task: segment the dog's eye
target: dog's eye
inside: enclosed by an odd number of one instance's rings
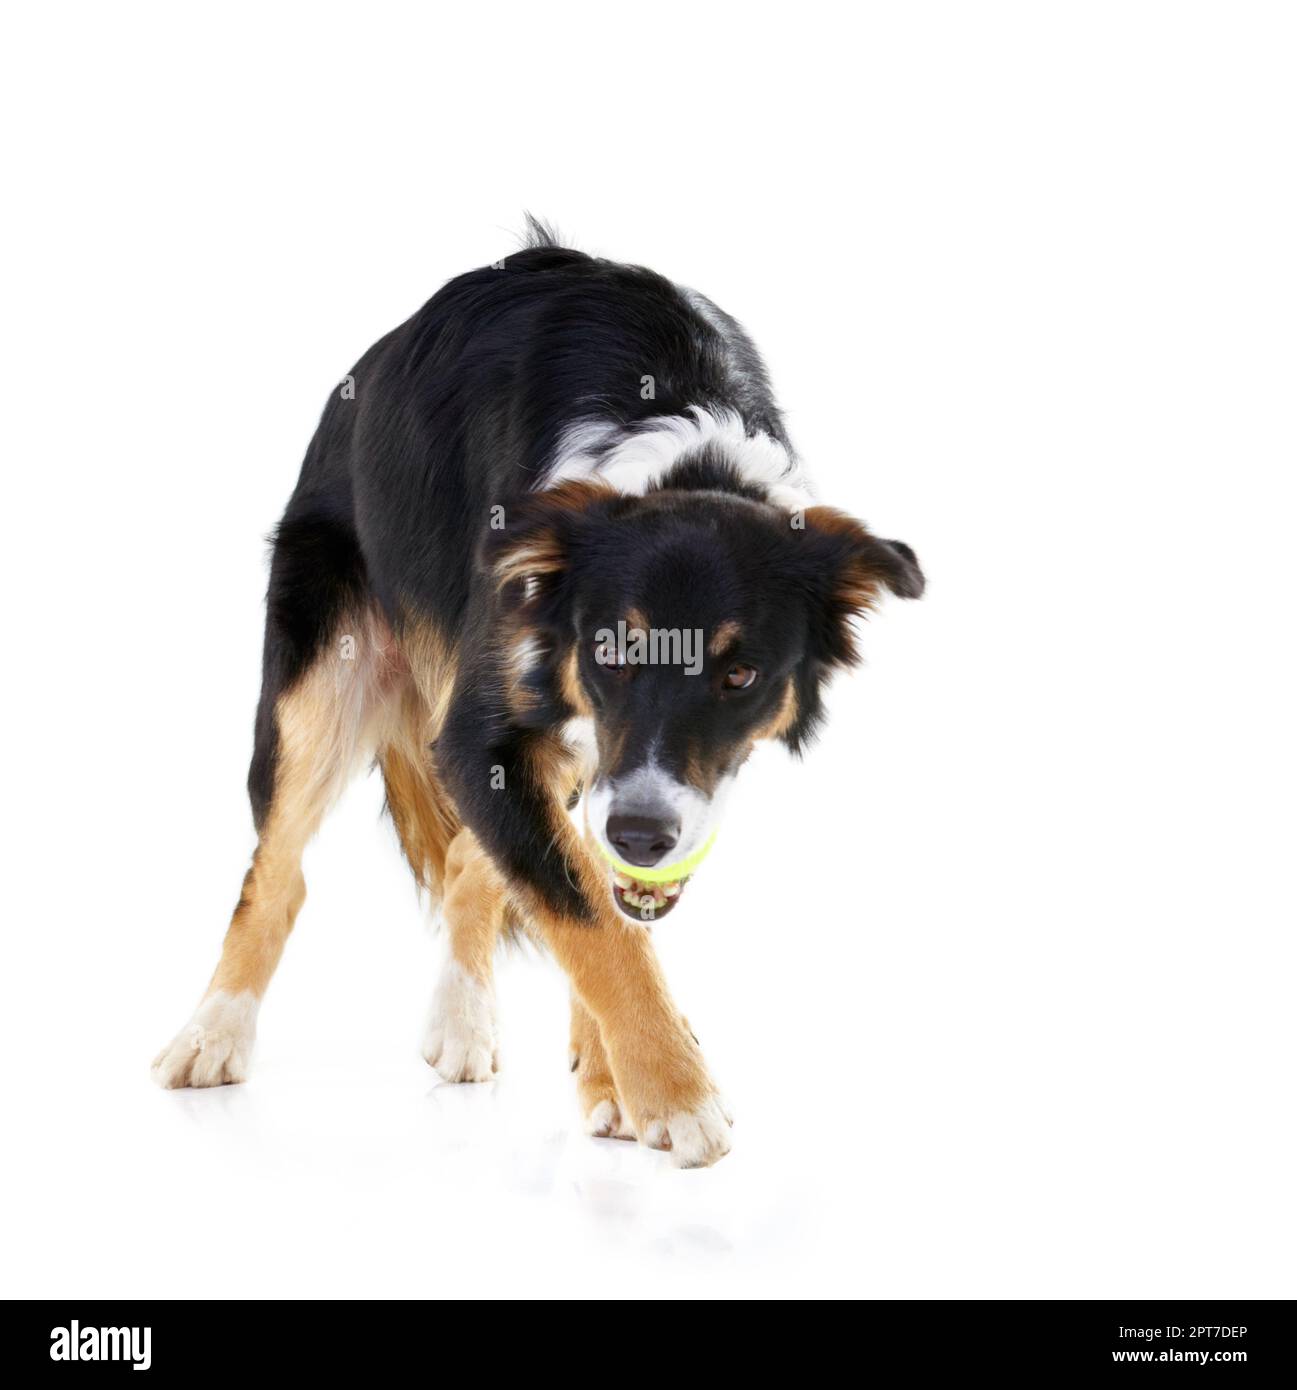
[[[743,690],[752,686],[757,679],[759,674],[755,668],[744,664],[735,664],[729,668],[724,678],[724,686],[729,689],[738,690]]]
[[[594,657],[597,665],[611,675],[616,676],[625,674],[627,670],[624,651],[619,651],[616,642],[602,642],[596,644],[594,648]]]

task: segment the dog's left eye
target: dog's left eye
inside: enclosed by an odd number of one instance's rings
[[[729,689],[738,690],[746,689],[753,685],[759,674],[755,668],[744,664],[735,664],[729,668],[724,678],[724,686]]]

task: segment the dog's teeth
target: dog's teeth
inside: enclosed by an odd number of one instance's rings
[[[663,891],[664,895],[668,898],[676,896],[680,893],[681,885],[677,882],[664,885]]]
[[[623,889],[627,889],[631,888],[633,882],[630,877],[618,871],[615,875],[615,881],[618,886]]]

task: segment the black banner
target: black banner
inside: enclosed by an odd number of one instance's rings
[[[933,1370],[971,1375],[1107,1370],[1136,1377],[1149,1366],[1207,1369],[1226,1377],[1262,1368],[1292,1375],[1294,1340],[1292,1302],[1077,1302],[853,1302],[847,1322],[835,1327],[840,1307],[824,1305],[825,1342],[807,1341],[802,1323],[773,1322],[760,1347],[804,1358],[806,1371],[829,1370],[826,1357],[841,1358],[844,1337],[861,1367],[875,1357],[922,1372]],[[463,1322],[463,1314],[447,1305],[379,1302],[106,1302],[69,1300],[10,1302],[4,1310],[9,1368],[56,1377],[86,1379],[121,1373],[168,1378],[206,1372],[257,1373],[282,1367],[296,1373],[395,1372],[442,1347]],[[572,1355],[571,1331],[560,1321],[554,1326],[554,1355]],[[528,1356],[544,1355],[532,1332],[527,1339]],[[499,1353],[494,1341],[488,1353],[494,1363]]]

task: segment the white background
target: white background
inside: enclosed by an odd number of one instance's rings
[[[1294,33],[1282,5],[575,5],[541,6],[58,6],[9,16],[4,51],[4,680],[3,1293],[14,1295],[1293,1297],[1293,936],[1294,121]],[[678,1173],[660,1153],[582,1137],[566,1067],[566,987],[537,956],[501,962],[504,1074],[489,1087],[441,1087],[416,1050],[438,957],[371,777],[354,788],[307,855],[309,898],[263,1011],[253,1080],[218,1092],[163,1094],[149,1083],[148,1062],[186,1018],[208,978],[253,842],[243,786],[257,688],[265,548],[326,395],[356,357],[454,274],[512,251],[524,207],[549,216],[583,248],[648,264],[715,297],[756,335],[822,497],[917,547],[931,582],[922,604],[890,603],[866,631],[867,668],[835,686],[831,726],[802,766],[770,749],[746,773],[714,855],[659,938],[667,971],[738,1117],[733,1154],[712,1171]]]

